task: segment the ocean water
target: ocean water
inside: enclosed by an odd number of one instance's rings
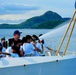
[[[39,36],[39,34],[44,34],[50,31],[50,29],[0,29],[0,39],[3,37],[7,38],[5,39],[8,40],[8,39],[13,37],[13,32],[16,30],[20,30],[18,31],[22,32],[21,37],[19,38],[23,38],[22,37],[27,35],[31,35],[35,34],[35,35]]]

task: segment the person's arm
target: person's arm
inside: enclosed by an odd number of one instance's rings
[[[38,52],[42,52],[41,51],[40,49],[35,46],[37,45],[34,45],[36,51],[37,50]]]
[[[52,51],[55,52],[56,52],[56,51],[48,47],[46,47],[47,49]]]
[[[24,54],[23,50],[20,50],[20,55],[23,56],[24,56]]]
[[[0,52],[0,54],[3,54],[11,56],[11,54],[9,53]]]
[[[41,46],[42,52],[41,53],[45,52],[44,51],[44,45],[42,43]]]
[[[15,46],[19,46],[18,47],[22,45],[22,43],[19,43]]]

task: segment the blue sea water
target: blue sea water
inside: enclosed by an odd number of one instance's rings
[[[8,38],[12,38],[13,37],[13,33],[15,30],[19,30],[21,33],[22,31],[21,38],[24,36],[29,35],[33,35],[34,34],[38,36],[40,34],[44,34],[50,31],[50,29],[0,29],[0,38],[5,37],[7,41]]]

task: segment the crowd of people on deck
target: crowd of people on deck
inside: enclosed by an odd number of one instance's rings
[[[14,30],[13,37],[13,38],[8,39],[8,43],[5,39],[5,37],[1,39],[0,46],[0,57],[21,57],[34,56],[45,56],[45,48],[47,48],[49,50],[55,51],[47,46],[46,45],[46,44],[43,39],[42,40],[38,38],[40,37],[41,35],[42,37],[42,34],[38,35],[40,36],[38,37],[35,35],[31,35],[33,36],[28,35],[24,36],[21,40],[20,37],[20,36],[22,32],[21,32],[17,30],[15,32]]]

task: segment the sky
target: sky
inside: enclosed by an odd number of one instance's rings
[[[51,11],[56,12],[63,17],[71,17],[75,9],[74,6],[75,0],[0,0],[0,23],[10,23],[8,24],[13,23],[20,23],[30,18],[35,16],[39,16],[45,13],[45,12],[50,10]]]

